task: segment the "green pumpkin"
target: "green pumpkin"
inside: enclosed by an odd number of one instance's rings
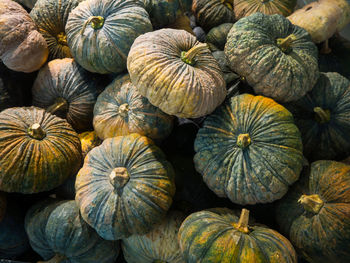
[[[215,58],[219,65],[224,77],[224,79],[227,85],[227,88],[229,88],[229,86],[233,81],[237,81],[240,80],[240,76],[232,71],[230,68],[229,62],[224,52],[219,50],[217,51],[212,52],[213,57]]]
[[[255,92],[282,102],[294,101],[300,98],[313,88],[319,76],[318,65],[318,51],[316,46],[311,40],[310,36],[307,31],[297,26],[292,25],[290,21],[281,15],[265,15],[261,13],[256,13],[241,19],[233,25],[228,35],[225,49],[225,53],[228,58],[232,70],[245,78],[248,84],[253,87]]]
[[[194,213],[187,217],[180,227],[178,237],[182,253],[186,263],[193,263],[199,262],[214,263],[250,262],[259,263],[297,263],[297,256],[293,247],[287,239],[276,231],[262,225],[253,223],[249,218],[249,210],[243,209],[241,215],[236,211],[225,208],[214,208]]]
[[[131,45],[138,36],[147,32],[152,31],[152,25],[142,2],[131,0],[109,0],[105,1],[99,0],[88,0],[82,2],[70,15],[66,27],[68,44],[74,57],[78,63],[88,71],[104,74],[113,73],[119,73],[126,70],[126,61]]]
[[[211,190],[221,197],[227,197],[233,202],[241,205],[273,202],[286,194],[289,185],[293,184],[299,177],[303,164],[302,143],[300,133],[294,122],[292,114],[282,106],[271,99],[260,96],[255,96],[247,94],[243,94],[232,98],[207,117],[197,135],[194,146],[196,152],[194,159],[196,170],[201,173],[205,182]]]
[[[309,171],[306,170],[301,179],[279,203],[277,209],[277,221],[283,232],[289,235],[291,241],[297,250],[308,262],[313,263],[329,262],[340,263],[347,262],[350,256],[350,166],[339,162],[322,160],[312,163]]]
[[[25,219],[25,229],[29,237],[30,243],[32,248],[36,252],[48,263],[67,263],[71,262],[88,263],[114,263],[119,253],[119,247],[117,242],[108,241],[101,238],[82,218],[79,213],[79,209],[74,200],[68,201],[69,200],[62,201],[49,199],[32,206],[27,213]]]
[[[233,23],[224,23],[211,29],[206,36],[206,42],[209,46],[212,51],[216,51],[219,50],[223,51],[227,40],[227,36],[233,25]]]
[[[150,231],[154,225],[160,222],[170,207],[175,190],[173,169],[159,148],[155,146],[151,140],[138,134],[131,134],[126,136],[121,136],[105,139],[101,145],[91,150],[86,156],[83,168],[78,173],[75,186],[76,190],[76,201],[80,208],[81,214],[85,221],[95,229],[99,235],[108,240],[115,240],[128,237],[133,234],[144,234]]]

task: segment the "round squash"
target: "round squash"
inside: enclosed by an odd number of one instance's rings
[[[5,214],[6,210],[7,203],[7,199],[5,194],[4,192],[0,192],[0,222],[1,222]]]
[[[162,28],[171,24],[175,22],[178,17],[182,14],[182,9],[181,11],[179,0],[151,0],[153,1],[149,1],[149,5],[146,8],[149,14],[154,29],[157,29]]]
[[[121,136],[105,139],[101,145],[91,150],[86,157],[83,168],[79,171],[76,181],[76,201],[80,208],[81,214],[85,221],[95,229],[99,235],[108,240],[116,240],[128,237],[133,234],[144,234],[150,231],[154,225],[160,222],[165,215],[171,204],[175,189],[173,169],[159,148],[155,146],[151,140],[138,134],[131,134],[126,136]]]
[[[1,0],[0,5],[0,59],[10,70],[25,72],[32,72],[37,70],[46,62],[48,55],[48,48],[44,38],[37,30],[37,28],[33,21],[25,9],[19,4],[10,0]]]
[[[184,30],[168,29],[162,29],[141,35],[136,39],[131,48],[127,61],[127,65],[132,83],[137,87],[143,97],[144,95],[152,104],[168,114],[186,118],[194,118],[203,116],[212,112],[218,105],[222,103],[226,95],[226,85],[221,71],[206,44],[199,43],[194,36]]]
[[[225,208],[215,208],[194,213],[187,217],[180,228],[178,236],[181,250],[186,263],[192,263],[200,262],[213,263],[251,262],[258,263],[297,263],[297,256],[293,247],[287,239],[276,231],[262,225],[249,222],[249,211],[243,208],[241,215],[236,211]]]
[[[273,202],[286,194],[289,185],[293,184],[299,177],[303,164],[302,143],[300,133],[294,122],[292,114],[282,106],[271,99],[260,96],[255,96],[247,94],[243,94],[232,98],[207,117],[197,135],[194,146],[196,152],[194,159],[196,169],[202,176],[209,188],[221,197],[227,197],[233,202],[241,205]]]
[[[66,121],[42,110],[35,107],[8,108],[0,113],[0,190],[7,192],[34,193],[45,191],[52,189],[63,183],[68,176],[75,173],[79,169],[81,161],[81,148],[78,136]]]
[[[322,160],[312,163],[309,171],[305,171],[300,180],[286,196],[279,203],[277,209],[277,221],[283,232],[289,235],[291,241],[299,253],[310,263],[328,262],[341,263],[347,262],[350,256],[350,166],[339,162]]]
[[[233,25],[233,23],[224,23],[220,25],[211,29],[206,36],[206,42],[209,46],[212,51],[222,50],[223,51],[227,40],[227,36]]]
[[[319,76],[318,65],[318,50],[306,30],[294,25],[287,19],[281,15],[265,15],[261,13],[256,13],[241,19],[234,24],[228,35],[225,47],[225,53],[228,58],[232,70],[245,78],[248,84],[253,87],[255,92],[282,102],[292,101],[300,98],[313,88]]]
[[[126,0],[110,0],[106,1],[98,0],[88,0],[81,3],[69,16],[66,28],[68,44],[74,57],[78,63],[88,71],[104,74],[111,73],[119,73],[125,71],[127,58],[131,45],[138,36],[147,32],[152,31],[152,26],[148,14],[144,8],[142,1]]]

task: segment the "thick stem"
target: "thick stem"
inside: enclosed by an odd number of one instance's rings
[[[250,145],[251,143],[251,139],[249,135],[250,134],[239,134],[237,138],[237,143],[236,141],[237,146],[243,149]]]
[[[104,23],[104,17],[100,16],[92,16],[87,20],[86,20],[81,31],[81,34],[82,36],[88,24],[91,24],[91,27],[95,30],[97,30],[103,27]]]
[[[61,45],[68,46],[67,41],[67,37],[65,33],[64,32],[60,32],[57,36],[57,42]]]
[[[120,104],[118,111],[119,115],[124,118],[128,115],[129,107],[130,106],[126,103],[125,103],[121,105]]]
[[[302,204],[305,210],[315,214],[318,214],[322,207],[323,207],[324,203],[321,199],[317,194],[313,194],[315,195],[303,195],[299,198],[298,202]]]
[[[194,65],[196,61],[195,58],[201,51],[206,50],[208,49],[208,45],[205,43],[200,43],[194,46],[189,50],[188,51],[184,51],[181,53],[181,57],[182,61],[190,65]]]
[[[66,99],[62,98],[57,98],[54,103],[55,104],[50,105],[46,110],[48,112],[52,114],[56,114],[58,112],[62,112],[66,113],[68,110],[68,103]]]
[[[124,167],[118,167],[113,169],[109,176],[109,179],[111,183],[115,188],[115,189],[119,191],[123,189],[123,188],[128,182],[130,178],[130,176],[126,168]]]
[[[65,260],[67,258],[64,255],[56,254],[54,257],[47,261],[39,261],[36,263],[59,263]]]
[[[44,131],[39,123],[35,123],[30,127],[28,129],[28,133],[30,136],[31,137],[38,140],[42,140],[46,135],[45,131]]]
[[[277,44],[278,47],[285,53],[287,53],[291,51],[291,47],[292,43],[296,40],[296,36],[293,34],[291,34],[285,38],[279,38],[276,40]]]
[[[330,121],[330,111],[326,109],[327,110],[325,110],[320,107],[316,107],[313,109],[315,113],[315,118],[318,123],[322,124],[326,123]]]
[[[244,233],[248,233],[249,231],[248,227],[249,217],[249,210],[243,208],[241,213],[240,218],[238,223],[234,223],[234,227],[238,230]]]

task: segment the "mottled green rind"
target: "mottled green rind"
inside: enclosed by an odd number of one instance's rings
[[[329,262],[340,263],[347,262],[350,256],[350,166],[339,162],[322,160],[311,163],[311,171],[307,171],[302,175],[300,180],[282,200],[278,203],[277,210],[277,221],[281,228],[282,232],[289,236],[291,241],[299,253],[311,263]],[[307,195],[317,194],[325,204],[317,214],[312,214],[304,210],[302,205],[298,201],[302,194]]]
[[[196,153],[194,159],[196,170],[203,175],[203,179],[211,190],[221,197],[227,197],[233,202],[239,204],[251,204],[272,202],[281,198],[288,191],[288,186],[294,183],[299,177],[302,167],[302,143],[300,133],[294,122],[292,114],[282,106],[271,99],[260,96],[244,94],[232,98],[222,105],[212,114],[208,116],[198,133],[194,145]],[[243,149],[236,146],[238,134],[250,134],[251,144]]]
[[[149,14],[154,29],[158,29],[174,23],[177,18],[182,14],[182,9],[181,11],[179,0],[151,0],[147,10]]]
[[[224,50],[225,45],[227,40],[227,36],[233,25],[233,23],[224,23],[220,25],[211,29],[206,36],[206,43],[208,43],[209,44],[212,51],[214,51],[215,48],[219,50]]]

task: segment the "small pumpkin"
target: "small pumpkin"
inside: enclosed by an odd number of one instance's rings
[[[180,5],[179,0],[151,0],[153,1],[149,1],[149,3],[147,7],[146,7],[150,17],[150,19],[154,28],[157,29],[165,27],[175,22],[178,17],[181,16],[182,12]]]
[[[233,23],[223,23],[218,26],[211,29],[206,36],[206,42],[209,46],[212,51],[216,51],[219,50],[223,51],[227,40],[227,36],[233,25]]]
[[[273,263],[277,262],[282,263],[297,263],[297,256],[291,243],[283,236],[276,231],[260,224],[252,223],[249,217],[249,210],[243,208],[240,217],[238,211],[232,210],[225,208],[214,208],[194,213],[187,217],[180,227],[178,238],[185,262],[190,263],[200,262],[215,263],[219,262],[223,263],[240,262]]]

